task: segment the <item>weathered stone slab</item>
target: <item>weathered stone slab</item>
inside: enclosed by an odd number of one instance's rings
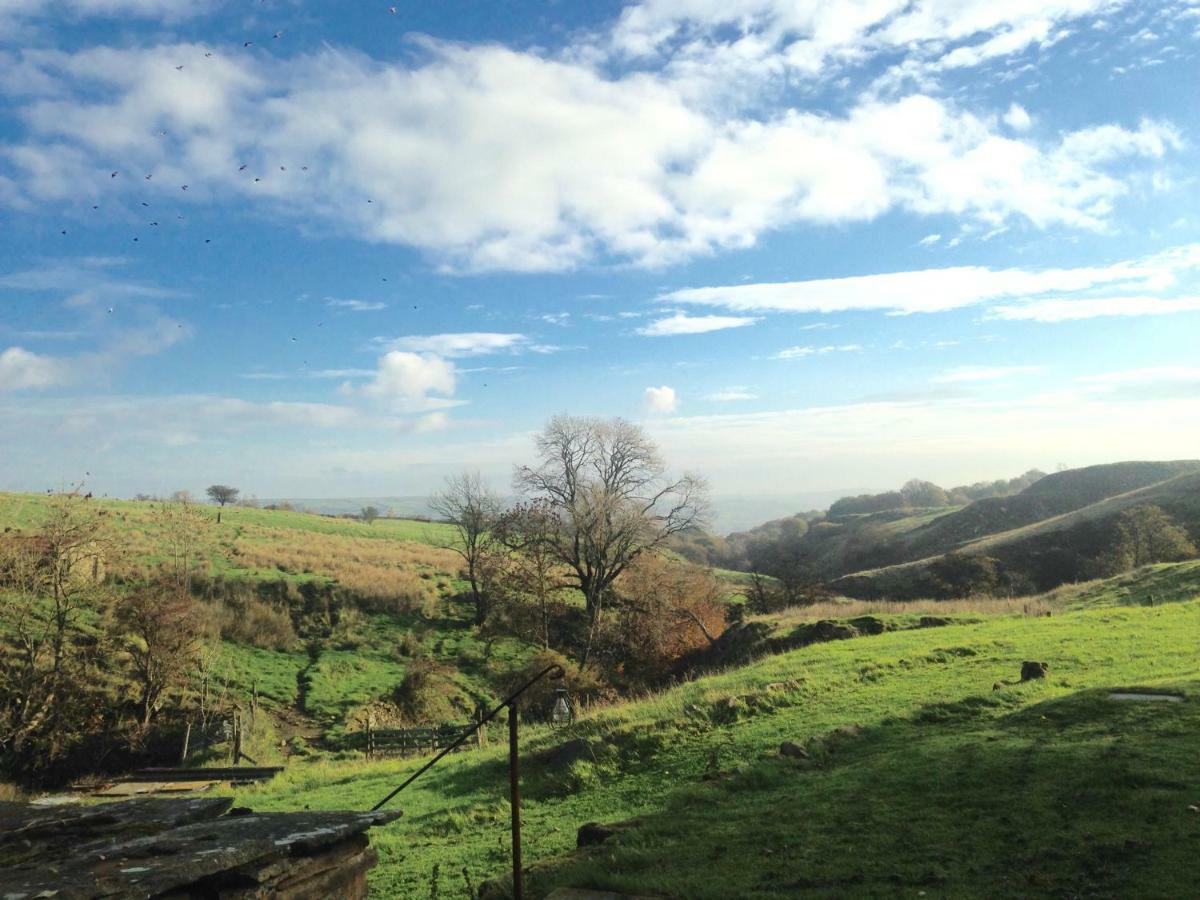
[[[101,835],[112,839],[126,835],[133,836],[162,831],[195,822],[218,818],[232,806],[231,798],[200,798],[187,800],[169,799],[145,799],[119,803],[41,807],[24,804],[8,804],[0,809],[0,845],[16,841],[36,840],[42,843],[56,838],[74,845]]]
[[[365,896],[366,874],[377,859],[364,834],[371,827],[398,819],[400,812],[305,812],[220,815],[231,805],[227,797],[187,800],[136,800],[87,808],[48,810],[0,810],[0,896],[8,900],[29,900],[40,895],[65,900],[203,896],[225,898],[352,898]]]
[[[662,898],[645,895],[626,895],[613,892],[589,889],[567,888],[559,888],[547,896],[545,900],[662,900]]]
[[[195,792],[207,790],[222,782],[216,781],[193,781],[189,782],[123,782],[114,784],[100,791],[96,792],[95,796],[102,797],[129,797],[168,793],[174,794]]]

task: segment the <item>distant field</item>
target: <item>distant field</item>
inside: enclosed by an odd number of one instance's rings
[[[408,541],[437,545],[449,537],[452,528],[444,524],[404,519],[378,519],[371,526],[357,520],[326,516],[296,511],[228,506],[220,510],[223,525],[229,528],[244,527],[284,529],[310,533]],[[46,496],[35,494],[0,493],[0,525],[24,528],[35,527],[43,521],[47,511]],[[124,516],[118,521],[130,528],[148,527],[153,502],[97,498],[91,502]],[[202,505],[215,520],[219,507]]]
[[[1200,761],[1193,750],[1200,737],[1200,599],[1158,606],[1086,609],[1047,616],[988,615],[971,622],[814,645],[628,703],[593,711],[565,733],[525,729],[525,843],[534,897],[561,885],[695,898],[826,896],[954,896],[1103,895],[1187,896],[1192,890],[1191,843]],[[442,891],[457,890],[464,865],[474,881],[505,871],[507,807],[502,747],[451,757],[396,799],[405,816],[373,837],[382,857],[371,884],[381,896],[427,896],[434,864],[440,865]],[[238,792],[238,801],[258,809],[367,808],[419,764],[415,762],[299,764],[268,786]],[[585,821],[612,822],[639,818],[627,833],[592,851],[575,852],[575,831]],[[1108,688],[1176,689],[1188,699],[1172,704],[1120,704],[1107,699]],[[1016,684],[1025,659],[1049,662],[1048,680]],[[587,750],[554,762],[544,752],[574,737],[586,742]],[[781,740],[805,746],[807,760],[778,756]]]

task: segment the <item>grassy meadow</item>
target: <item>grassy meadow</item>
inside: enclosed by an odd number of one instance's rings
[[[1200,829],[1200,561],[1158,565],[1033,597],[896,602],[835,599],[746,620],[764,635],[758,650],[798,647],[622,702],[592,705],[567,729],[523,726],[524,839],[531,897],[542,897],[560,885],[678,898],[897,896],[1187,896],[1192,886],[1190,860]],[[238,803],[259,810],[368,809],[425,760],[370,761],[340,747],[340,736],[380,710],[417,658],[438,666],[465,704],[494,699],[504,675],[526,664],[536,649],[518,639],[486,636],[473,627],[444,525],[388,520],[366,523],[289,511],[226,507],[207,553],[207,579],[248,584],[253,595],[311,604],[318,618],[333,590],[357,599],[323,635],[272,647],[229,638],[215,643],[205,663],[223,692],[257,697],[263,725],[248,744],[258,761],[288,764],[274,782],[235,791]],[[509,856],[505,729],[502,721],[491,726],[489,746],[452,755],[393,801],[405,816],[372,834],[381,861],[370,877],[375,897],[465,898],[486,879],[505,877]],[[99,500],[126,549],[109,562],[112,574],[135,576],[161,562],[157,521],[150,503]],[[44,497],[0,494],[0,528],[34,529],[47,511]],[[816,622],[864,623],[884,631],[799,647]],[[592,821],[620,825],[619,834],[596,848],[576,850],[578,826]],[[1119,702],[1108,694],[1127,688],[1178,694],[1180,702]],[[1049,664],[1047,679],[1020,683],[1019,672],[1026,659]],[[747,579],[743,573],[718,572],[734,598]],[[99,628],[99,612],[80,625]]]
[[[1192,585],[1190,599],[1148,606],[1126,580],[1090,585],[1089,608],[983,611],[940,627],[904,630],[805,647],[626,703],[591,710],[568,730],[525,729],[525,844],[533,897],[564,884],[672,897],[911,896],[1187,896],[1193,883],[1190,864],[1200,819],[1190,807],[1200,802],[1200,760],[1193,751],[1200,734],[1200,588],[1192,566],[1175,574]],[[504,873],[508,852],[505,750],[495,746],[450,757],[394,801],[406,815],[372,836],[381,858],[371,882],[379,897],[428,897],[437,865],[440,897],[467,896],[463,868],[473,883]],[[420,762],[325,761],[295,765],[271,784],[238,792],[238,801],[259,809],[370,807]],[[575,852],[576,829],[586,821],[632,824],[599,848]],[[1129,703],[1110,700],[1109,691],[1132,687],[1179,693],[1183,702]],[[1021,662],[1032,658],[1050,664],[1047,680],[1018,683]],[[801,745],[805,759],[779,755],[784,740]],[[1165,577],[1161,566],[1144,573],[1153,582]]]

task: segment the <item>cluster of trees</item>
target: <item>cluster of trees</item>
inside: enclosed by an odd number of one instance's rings
[[[655,556],[673,536],[701,525],[706,511],[706,485],[694,474],[670,479],[658,450],[639,427],[623,420],[560,416],[551,420],[536,440],[537,462],[516,468],[513,484],[521,500],[510,507],[475,473],[449,478],[445,490],[434,499],[431,507],[456,530],[452,546],[461,556],[478,626],[506,630],[572,657],[582,669],[599,662],[614,676],[647,682],[661,676],[667,667],[695,645],[713,639],[723,625],[719,585],[709,573],[698,573]]]
[[[163,536],[164,565],[151,579],[122,589],[104,574],[123,550],[106,512],[76,493],[52,497],[48,519],[32,534],[8,533],[0,544],[0,601],[6,634],[0,645],[0,757],[14,774],[76,771],[81,756],[87,756],[89,767],[117,751],[135,754],[144,748],[152,725],[183,680],[195,669],[206,636],[204,620],[187,584],[210,520],[185,502],[164,503],[155,510],[156,524]]]
[[[1010,496],[1021,492],[1044,477],[1046,473],[1036,469],[1032,469],[1015,478],[976,483],[945,489],[931,482],[912,478],[899,490],[870,495],[861,495],[843,498],[832,504],[828,512],[830,519],[851,515],[868,514],[896,510],[904,510],[962,505],[978,500],[996,497]]]

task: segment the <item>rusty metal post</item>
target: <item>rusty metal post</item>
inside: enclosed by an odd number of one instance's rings
[[[518,712],[515,704],[509,706],[509,747],[510,795],[512,826],[512,848],[513,900],[523,900],[523,879],[521,855],[521,837],[518,739]]]

